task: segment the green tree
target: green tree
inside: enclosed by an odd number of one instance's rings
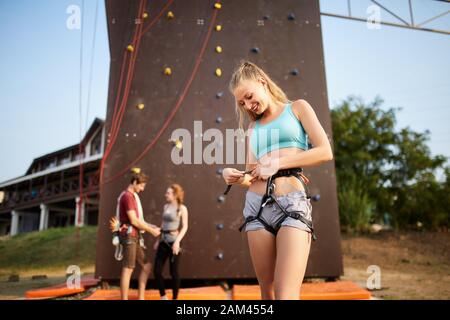
[[[449,208],[448,204],[449,200],[448,191],[449,170],[444,168],[447,159],[443,156],[432,156],[428,146],[429,132],[420,133],[406,127],[399,131],[395,130],[397,108],[382,109],[383,100],[377,96],[373,102],[366,104],[359,98],[350,96],[331,111],[334,141],[334,149],[336,165],[340,214],[343,227],[348,230],[363,231],[367,229],[370,220],[382,222],[388,216],[395,228],[406,228],[415,226],[419,222],[428,228],[436,228],[444,225],[448,226]],[[437,182],[435,175],[436,169],[445,169],[447,182]]]

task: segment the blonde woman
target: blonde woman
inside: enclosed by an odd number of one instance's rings
[[[229,88],[236,101],[236,110],[239,117],[239,127],[243,129],[244,121],[249,122],[248,131],[246,170],[242,171],[232,168],[223,169],[223,178],[228,185],[241,185],[250,188],[246,193],[244,212],[245,223],[243,227],[247,233],[249,247],[253,265],[260,287],[262,299],[299,299],[301,286],[306,269],[312,237],[314,233],[312,221],[312,210],[306,187],[307,179],[302,173],[302,167],[315,166],[333,159],[332,150],[326,134],[310,104],[302,99],[290,101],[286,95],[264,71],[253,63],[246,61],[241,63],[234,72],[230,81]],[[314,147],[308,150],[309,139]]]
[[[155,261],[154,274],[162,301],[168,299],[165,292],[164,279],[162,274],[164,265],[167,259],[169,259],[169,268],[172,279],[173,299],[177,300],[180,283],[179,270],[180,254],[180,244],[188,229],[188,212],[187,208],[184,204],[184,190],[179,184],[172,184],[166,191],[165,195],[167,203],[164,207],[162,218],[161,231],[161,235],[155,243],[154,248],[156,250]]]

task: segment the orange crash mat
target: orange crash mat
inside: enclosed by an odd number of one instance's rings
[[[30,299],[38,299],[53,298],[67,296],[83,292],[87,289],[94,286],[98,284],[99,280],[92,277],[88,277],[80,279],[80,288],[74,288],[72,289],[68,288],[66,283],[61,284],[43,288],[25,291],[25,298]]]
[[[97,289],[93,294],[83,300],[120,300],[121,298],[119,289]],[[160,299],[158,290],[146,290],[145,295],[145,300],[158,300]],[[129,300],[138,300],[138,291],[133,289],[129,290]],[[169,298],[172,296],[168,294]]]
[[[333,282],[305,283],[302,286],[300,298],[303,300],[347,300],[368,299],[372,298],[370,292],[350,281],[337,281]],[[234,285],[233,287],[232,294],[233,300],[257,300],[261,299],[259,285]]]
[[[178,300],[227,300],[228,298],[226,292],[219,286],[211,286],[209,287],[187,288],[183,288],[179,290]],[[84,299],[87,300],[120,300],[120,289],[108,290],[104,290],[98,289],[90,296]],[[159,290],[146,290],[145,295],[145,300],[160,300]],[[138,297],[138,290],[130,290],[129,295],[129,300],[136,300]],[[166,289],[167,295],[169,299],[172,299],[172,294],[170,289]]]

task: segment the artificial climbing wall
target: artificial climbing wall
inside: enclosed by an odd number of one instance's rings
[[[332,135],[326,85],[319,8],[318,0],[281,0],[277,1],[249,0],[227,0],[215,6],[215,1],[201,0],[151,1],[129,0],[106,0],[111,62],[106,123],[109,145],[105,153],[103,166],[96,263],[96,276],[105,279],[116,279],[120,277],[121,263],[114,261],[108,219],[115,214],[116,198],[129,183],[130,169],[137,167],[149,175],[150,180],[141,196],[146,221],[160,225],[165,191],[171,183],[180,183],[186,191],[185,201],[189,211],[189,230],[182,244],[184,250],[180,270],[182,279],[239,279],[255,277],[248,250],[245,234],[237,231],[243,219],[244,189],[235,186],[224,201],[220,198],[225,186],[220,174],[223,164],[208,164],[175,165],[171,160],[173,145],[169,140],[174,129],[185,128],[191,132],[193,139],[203,139],[194,135],[194,121],[201,120],[203,132],[211,127],[223,131],[237,127],[233,98],[226,88],[233,69],[241,59],[249,59],[262,67],[285,91],[291,100],[302,98],[308,101],[314,108],[331,141]],[[306,168],[306,174],[311,179],[310,192],[321,199],[313,203],[313,214],[318,240],[312,244],[306,277],[338,277],[343,273],[342,264],[334,162],[314,168]],[[147,236],[148,254],[153,261],[152,239]],[[183,141],[183,148],[187,148],[188,141]],[[204,147],[211,142],[203,142]]]

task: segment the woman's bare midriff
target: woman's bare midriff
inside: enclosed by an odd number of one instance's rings
[[[291,192],[300,191],[304,191],[304,187],[298,178],[292,176],[290,177],[281,177],[274,180],[275,186],[274,195],[284,195]],[[267,180],[256,180],[249,186],[249,190],[258,194],[262,195],[266,192]],[[291,147],[293,148],[285,148],[277,150],[272,153],[276,152],[280,158],[285,156],[299,154],[305,151],[298,148]],[[271,153],[267,153],[269,154],[264,155],[260,160],[269,157]]]

